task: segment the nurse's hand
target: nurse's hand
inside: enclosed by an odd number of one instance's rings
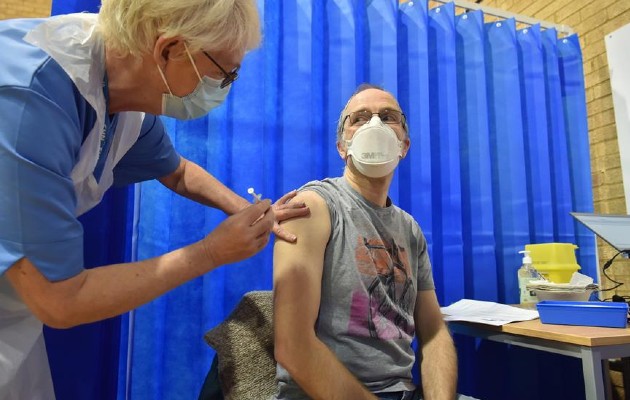
[[[247,207],[229,217],[219,225],[208,235],[202,241],[207,256],[215,267],[226,264],[237,262],[254,255],[264,248],[269,241],[271,231],[274,225],[275,219],[270,200],[267,199]]]
[[[293,218],[306,216],[310,214],[310,211],[304,202],[290,202],[297,194],[296,189],[283,196],[274,203],[273,208],[276,220],[273,227],[273,233],[279,238],[292,243],[296,241],[297,237],[293,234],[286,231],[279,223],[285,220]]]

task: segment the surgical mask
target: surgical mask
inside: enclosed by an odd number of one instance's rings
[[[194,90],[189,94],[183,97],[180,97],[173,94],[159,65],[157,67],[162,78],[170,93],[164,93],[162,97],[162,115],[184,120],[202,117],[222,103],[229,92],[230,86],[223,88],[220,87],[222,80],[213,79],[206,76],[201,77],[192,57],[189,52],[187,47],[185,47],[186,52],[200,81]]]
[[[368,177],[375,178],[380,178],[385,176],[392,172],[397,166],[402,155],[403,142],[399,140],[394,130],[386,124],[383,124],[378,116],[373,116],[369,122],[358,129],[351,140],[346,140],[347,150],[347,157],[352,156],[352,162],[359,172]]]

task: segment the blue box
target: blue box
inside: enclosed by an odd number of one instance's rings
[[[568,301],[542,301],[537,304],[540,319],[543,324],[555,324],[609,327],[626,328],[628,316],[628,304],[620,302],[608,302],[594,301],[590,302]]]

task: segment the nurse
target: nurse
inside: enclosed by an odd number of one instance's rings
[[[259,252],[267,243],[272,231],[285,240],[294,241],[296,237],[280,229],[276,221],[308,214],[304,204],[286,204],[295,193],[289,193],[272,206],[268,199],[251,205],[195,164],[176,153],[157,114],[184,119],[201,117],[223,101],[236,77],[244,54],[260,44],[259,18],[254,0],[103,0],[99,14],[76,14],[45,18],[0,21],[0,239],[0,399],[49,399],[54,397],[42,335],[42,323],[61,329],[116,316],[139,306],[170,290],[221,265],[236,262]],[[87,270],[83,268],[83,230],[77,217],[99,204],[105,191],[113,185],[125,185],[155,178],[176,193],[232,215],[201,241],[155,258],[127,264],[109,265]]]

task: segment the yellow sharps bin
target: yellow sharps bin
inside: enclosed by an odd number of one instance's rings
[[[575,250],[579,247],[571,243],[542,243],[540,244],[529,244],[525,246],[525,250],[530,251],[530,255],[532,259],[532,264],[535,269],[548,280],[555,283],[568,283],[573,273],[581,269],[576,260]]]

